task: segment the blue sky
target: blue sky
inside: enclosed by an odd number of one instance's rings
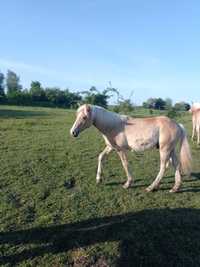
[[[166,1],[150,0],[125,0],[121,1],[113,0],[59,0],[55,1],[45,0],[11,0],[1,2],[1,11],[0,22],[1,28],[0,51],[0,71],[6,72],[8,68],[14,70],[19,74],[24,87],[29,87],[31,80],[39,80],[43,86],[58,86],[75,90],[86,89],[94,85],[99,89],[103,89],[108,86],[110,80],[113,86],[119,89],[126,98],[134,91],[133,102],[140,103],[150,97],[169,97],[176,101],[200,101],[200,1],[170,0]]]

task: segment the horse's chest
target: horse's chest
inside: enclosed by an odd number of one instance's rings
[[[106,143],[108,145],[118,150],[124,149],[128,149],[130,148],[127,141],[125,134],[122,132],[119,133],[115,135],[113,135],[103,136]]]

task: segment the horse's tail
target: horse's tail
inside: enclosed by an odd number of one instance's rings
[[[182,173],[185,174],[190,175],[191,171],[191,166],[192,158],[190,150],[190,148],[187,137],[186,131],[183,125],[181,124],[179,124],[181,129],[181,135],[180,152],[180,165]]]

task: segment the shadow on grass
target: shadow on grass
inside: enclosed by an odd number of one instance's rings
[[[17,119],[30,117],[43,116],[47,116],[48,114],[48,113],[40,111],[32,111],[14,110],[4,109],[0,109],[0,118],[13,118]]]
[[[200,172],[198,173],[196,173],[192,172],[191,175],[192,176],[196,178],[196,179],[200,179]]]
[[[122,182],[116,182],[118,181],[114,182],[116,181],[112,182],[109,182],[105,183],[105,186],[112,187],[122,186],[124,185],[126,181],[125,180]],[[130,188],[128,189],[133,188],[133,189],[146,187],[149,185],[147,184],[137,184],[137,181],[136,181],[128,187]]]
[[[130,213],[108,217],[92,219],[76,223],[37,228],[13,232],[0,232],[0,244],[7,244],[6,247],[10,246],[12,252],[20,246],[26,246],[21,252],[14,254],[7,255],[0,257],[0,264],[10,263],[12,266],[25,260],[31,259],[45,255],[47,253],[55,254],[73,249],[90,246],[99,243],[113,241],[119,241],[119,248],[120,256],[113,265],[118,267],[127,266],[200,266],[200,210],[190,209],[183,209],[158,209],[146,210],[135,213]],[[31,248],[32,243],[36,246]]]
[[[178,193],[191,192],[195,193],[200,192],[200,188],[198,187],[187,187],[189,188],[184,188],[179,191],[178,192]]]
[[[171,188],[170,187],[166,188],[161,188],[160,186],[159,190],[169,190],[173,187],[175,181],[173,176],[166,176],[165,178],[164,176],[161,182],[161,186],[164,185],[171,185]],[[141,182],[142,180],[142,179],[136,179],[133,184],[131,184],[130,188],[143,188],[148,187],[151,183],[152,182],[146,183],[139,183],[139,184],[136,182]],[[197,181],[197,179],[200,179],[200,173],[192,173],[191,176],[195,177],[193,178],[187,179],[183,179],[183,184]],[[103,185],[113,187],[122,185],[127,181],[125,180],[123,181],[113,181],[107,182]],[[197,190],[197,188],[192,191],[191,187],[190,189],[189,187],[188,192],[199,192]],[[182,190],[185,192],[188,190],[186,189]],[[143,179],[145,181],[145,178]],[[200,187],[199,190],[200,192]]]

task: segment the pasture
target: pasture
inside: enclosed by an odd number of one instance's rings
[[[168,193],[174,182],[172,170],[168,169],[162,181],[160,190],[152,193],[147,193],[143,190],[154,180],[159,168],[159,155],[157,149],[139,153],[129,153],[130,164],[136,178],[135,183],[130,189],[123,189],[122,185],[126,177],[117,154],[112,153],[104,163],[103,182],[97,186],[95,181],[98,155],[104,148],[104,141],[95,128],[91,128],[81,134],[76,140],[68,134],[76,114],[72,110],[41,108],[0,106],[0,266],[72,266],[76,267],[139,266],[200,266],[200,148],[190,142],[193,159],[192,177],[183,177],[183,184],[180,192],[175,194]],[[190,140],[192,127],[191,115],[183,113],[176,119],[186,127]],[[137,110],[132,113],[133,116],[149,116],[148,111]]]

